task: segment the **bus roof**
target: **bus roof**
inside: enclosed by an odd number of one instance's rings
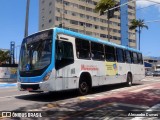
[[[93,37],[79,33],[68,30],[61,28],[59,28],[55,27],[54,30],[56,33],[60,33],[72,36],[78,38],[89,40],[91,41],[100,43],[108,45],[113,46],[120,48],[126,49],[132,51],[136,52],[141,53],[140,51],[132,48],[120,45],[110,42],[103,40],[102,40],[98,38]]]

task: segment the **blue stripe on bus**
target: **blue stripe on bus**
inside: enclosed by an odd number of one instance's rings
[[[101,43],[108,45],[117,47],[129,50],[136,52],[141,53],[141,52],[135,49],[129,47],[123,46],[113,43],[103,40],[93,37],[79,33],[75,32],[60,28],[54,28],[54,32],[57,33],[62,33],[68,35],[70,35],[74,37],[78,37],[79,38],[88,40]]]

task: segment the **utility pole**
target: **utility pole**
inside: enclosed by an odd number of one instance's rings
[[[109,9],[107,12],[107,16],[108,28],[108,40],[110,43],[110,22],[109,13]]]
[[[25,25],[25,30],[24,37],[27,37],[28,35],[28,26],[29,16],[29,12],[30,0],[27,0],[26,10],[26,14]]]

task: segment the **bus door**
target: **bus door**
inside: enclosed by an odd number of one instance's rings
[[[68,80],[69,80],[70,77],[71,79],[71,72],[70,74],[71,69],[70,65],[74,63],[73,47],[72,43],[67,41],[57,40],[56,41],[56,47],[55,60],[56,76],[56,90],[60,90],[63,89],[61,90],[67,89],[69,85],[67,84],[69,84]]]

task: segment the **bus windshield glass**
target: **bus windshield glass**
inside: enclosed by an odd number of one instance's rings
[[[50,30],[48,31],[42,32],[28,37],[23,40],[21,48],[20,57],[20,75],[22,76],[26,75],[27,76],[34,76],[41,75],[44,71],[49,65],[51,63],[52,49],[52,31]]]

